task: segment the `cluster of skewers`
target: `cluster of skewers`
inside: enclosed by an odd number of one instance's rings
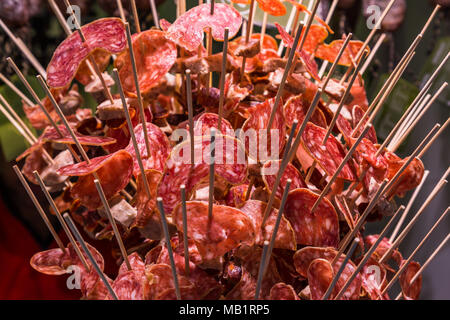
[[[44,132],[37,138],[1,95],[1,110],[31,146],[16,161],[25,161],[21,170],[16,164],[13,168],[59,247],[34,254],[30,263],[37,271],[51,275],[66,274],[69,266],[77,266],[81,273],[81,293],[86,299],[390,299],[389,291],[398,279],[403,290],[395,299],[419,299],[422,272],[450,238],[446,237],[422,266],[412,258],[449,212],[448,207],[406,260],[397,249],[429,204],[447,183],[448,169],[409,223],[402,226],[428,174],[420,160],[449,123],[436,124],[410,155],[403,159],[394,153],[447,86],[445,82],[432,96],[428,92],[449,57],[448,53],[383,143],[379,144],[372,122],[415,55],[415,51],[440,6],[436,6],[426,23],[370,105],[366,98],[362,76],[376,52],[368,47],[395,1],[391,1],[364,42],[352,40],[352,34],[326,44],[332,10],[324,21],[315,15],[320,1],[312,1],[309,8],[294,1],[293,18],[287,30],[277,24],[282,43],[265,34],[268,14],[281,15],[287,14],[281,1],[250,1],[250,14],[245,28],[241,27],[243,17],[228,4],[200,4],[186,12],[183,0],[178,3],[178,19],[172,24],[158,17],[153,0],[151,5],[156,28],[141,31],[135,4],[131,5],[137,33],[132,34],[119,0],[120,18],[103,18],[81,27],[74,14],[75,32],[70,29],[54,1],[48,1],[68,36],[57,48],[46,72],[25,46],[2,22],[4,29],[40,73],[37,78],[47,97],[40,99],[11,58],[6,59],[33,98],[33,102],[2,75],[1,79],[22,98],[29,123]],[[121,265],[116,275],[105,275],[103,255],[83,238],[75,222],[93,239],[114,239],[117,244],[112,250]],[[70,243],[66,247],[28,184],[39,184]],[[366,222],[390,216],[386,225],[379,235],[363,235]],[[75,80],[99,102],[95,113],[85,108]],[[257,2],[265,15],[261,34],[253,34],[253,19]],[[394,199],[415,188],[407,206],[396,207]],[[212,54],[213,39],[223,42],[223,52]],[[212,73],[221,73],[218,89],[212,85]],[[339,80],[334,73],[339,65],[348,69]],[[187,132],[184,142],[174,136],[181,128]],[[105,70],[114,58],[112,76]],[[207,46],[203,47],[203,33],[207,34]],[[246,134],[255,131],[254,141]],[[231,40],[241,29],[242,36]],[[323,60],[320,72],[316,63]]]

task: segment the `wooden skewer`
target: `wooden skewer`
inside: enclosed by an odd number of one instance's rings
[[[20,181],[31,199],[37,210],[56,242],[60,249],[65,253],[66,251],[65,247],[63,243],[49,220],[39,202],[32,191],[29,185],[26,181],[23,175],[17,165],[14,165],[13,168]]]
[[[450,238],[450,232],[446,237],[438,246],[433,252],[430,256],[422,266],[413,277],[410,281],[410,285],[412,285],[423,272],[425,269],[431,262],[436,256],[442,248],[443,248]],[[396,300],[399,300],[402,295],[402,293],[398,293],[400,294],[396,297]]]
[[[114,233],[121,252],[123,258],[126,264],[128,270],[132,270],[132,268],[128,258],[127,252],[126,250],[121,236],[114,218],[112,215],[110,207],[105,195],[102,187],[98,179],[95,179],[94,182],[95,185],[102,202],[104,208]]]
[[[420,113],[431,98],[431,94],[427,94],[422,100],[412,107],[411,111],[405,119],[405,120],[399,128],[387,147],[390,151],[393,146],[406,131],[411,125],[414,121],[414,120]]]
[[[357,147],[365,136],[369,130],[372,126],[371,124],[367,124],[362,132],[356,141],[348,152],[325,187],[322,191],[318,198],[311,209],[311,213],[314,213],[318,206],[322,200],[326,195],[341,171],[344,167],[347,162],[349,161]]]
[[[247,28],[246,29],[245,44],[249,44],[248,43],[250,39],[251,32],[253,28],[253,20],[255,8],[255,0],[251,0],[250,6],[250,10],[248,18]],[[246,61],[246,57],[244,56],[242,60],[241,72],[240,77],[240,82],[242,82],[244,78]]]
[[[182,208],[183,230],[184,253],[185,267],[185,271],[186,275],[190,275],[189,256],[189,247],[187,233],[187,216],[186,201],[186,197],[185,186],[183,183],[180,187],[181,197]]]
[[[425,201],[419,209],[415,215],[393,243],[391,246],[380,259],[380,263],[383,263],[398,246],[403,240],[427,207],[436,196],[443,188],[447,183],[446,177],[450,171],[448,169],[447,171],[440,180]]]
[[[209,184],[208,217],[208,221],[211,222],[212,220],[213,206],[214,196],[214,192],[215,170],[215,148],[216,132],[215,128],[211,128],[210,131],[210,153],[209,174]]]
[[[299,146],[304,129],[305,130],[307,122],[308,122],[316,108],[320,99],[322,93],[322,89],[318,87],[318,89],[309,108],[295,139],[290,148],[285,150],[277,176],[274,185],[273,190],[277,190],[283,173],[287,165],[294,155]],[[274,202],[276,192],[271,192],[269,199],[263,219],[262,226],[264,226]],[[292,134],[295,133],[291,130]]]
[[[366,70],[372,61],[381,45],[384,41],[386,37],[386,33],[383,33],[378,39],[371,51],[362,68],[361,69],[361,74],[364,74]]]
[[[263,246],[259,268],[257,281],[255,293],[255,300],[259,300],[260,293],[261,289],[262,281],[264,273],[264,267],[266,263],[267,255],[267,254],[269,243],[268,241],[264,241]]]
[[[224,41],[223,45],[222,62],[221,70],[220,83],[220,89],[218,117],[218,127],[219,133],[221,130],[221,126],[223,113],[224,97],[225,78],[226,72],[227,55],[228,49],[228,43],[229,29],[230,28],[226,27],[224,33]],[[221,134],[225,134],[227,133],[223,133]]]
[[[401,72],[402,68],[405,64],[412,53],[421,41],[422,37],[420,33],[411,44],[393,71],[380,90],[375,98],[372,102],[359,122],[353,131],[353,132],[357,132],[364,122],[367,117],[371,114],[373,109],[376,105],[385,92],[388,87],[392,85],[392,84],[399,72]]]
[[[370,248],[359,263],[355,269],[352,274],[347,280],[344,285],[334,299],[337,300],[342,297],[342,296],[348,287],[355,278],[366,263],[375,251],[378,246],[381,242],[393,223],[400,212],[404,210],[404,206],[401,206],[390,219],[380,234],[378,238],[374,244]]]
[[[308,18],[303,36],[301,40],[298,48],[295,46],[292,47],[292,50],[297,51],[301,51],[305,42],[311,26],[314,20],[318,7],[320,3],[320,0],[316,0],[313,6],[313,8],[311,12],[311,14]]]
[[[35,178],[38,182],[42,190],[54,212],[57,218],[66,234],[76,253],[83,265],[85,270],[89,271],[90,269],[85,258],[81,252],[80,249],[76,243],[74,238],[62,216],[57,206],[46,187],[42,179],[37,171],[33,172]]]
[[[342,273],[360,241],[359,238],[355,238],[347,254],[342,262],[340,267],[338,270],[324,295],[323,294],[322,300],[327,300],[329,299],[334,288]]]
[[[11,82],[1,73],[0,74],[0,79],[12,90],[29,106],[33,107],[36,104],[33,104],[29,98],[24,94]]]
[[[143,128],[144,137],[147,153],[149,156],[150,152],[150,144],[148,136],[148,132],[146,122],[145,114],[141,92],[140,90],[138,74],[135,57],[130,28],[128,23],[125,23],[126,31],[129,50],[133,73],[134,80],[138,99],[138,103],[141,123]]]
[[[43,79],[39,74],[37,77],[38,81],[49,98],[55,110],[62,121],[64,125],[70,134],[77,147],[78,150],[82,156],[83,160],[87,162],[88,163],[90,163],[90,161],[86,153],[86,152],[80,143],[73,130],[70,126],[67,120],[58,104],[53,96],[53,95],[48,88]]]
[[[381,295],[383,295],[389,290],[399,277],[404,271],[415,255],[420,249],[431,234],[437,227],[446,216],[449,211],[450,211],[450,207],[448,207],[432,227],[425,236],[422,240],[410,255],[407,260],[403,262],[403,265],[392,278],[388,284],[386,285],[381,293]]]
[[[160,29],[159,18],[158,13],[156,7],[155,0],[149,0],[150,2],[151,11],[152,15],[156,28]]]
[[[159,197],[157,199],[157,203],[159,211],[161,215],[162,224],[165,237],[166,246],[168,251],[171,266],[174,282],[174,284],[177,300],[181,300],[181,296],[180,291],[178,279],[175,262],[174,259],[173,254],[168,227],[166,217],[164,210],[162,199],[163,198]]]
[[[261,51],[263,48],[263,44],[266,31],[267,24],[268,18],[268,13],[266,12],[264,12],[262,25],[260,35],[260,45]]]
[[[391,148],[387,148],[391,150],[389,151],[395,152],[398,148],[404,141],[406,138],[411,132],[418,122],[433,104],[438,97],[447,86],[448,84],[446,81],[433,96],[413,122],[402,136],[396,141],[394,146]]]
[[[117,5],[118,7],[119,13],[121,18],[124,23],[126,22],[126,18],[124,12],[122,2],[122,0],[116,0]],[[153,0],[150,0],[150,4],[151,2]]]
[[[336,256],[333,260],[331,264],[334,265],[337,261],[339,256],[343,253],[350,242],[352,238],[354,238],[357,232],[358,232],[368,215],[372,210],[378,202],[383,192],[384,187],[388,184],[388,179],[384,179],[377,191],[375,195],[366,208],[363,213],[357,221],[352,231],[346,235],[342,241],[338,252]]]
[[[382,152],[384,148],[391,140],[401,125],[408,115],[408,113],[412,110],[412,106],[413,106],[420,101],[427,92],[439,72],[445,64],[450,56],[450,52],[449,52],[436,69],[422,89],[411,104],[410,105],[407,110],[403,115],[394,128],[390,133],[378,151],[377,154],[378,155]]]
[[[333,15],[339,1],[340,0],[333,0],[333,2],[332,2],[329,10],[325,21],[327,25],[330,21]],[[322,77],[328,65],[328,61],[326,60],[324,60],[321,66],[320,70],[318,74],[320,79]]]
[[[6,101],[0,93],[0,110],[11,123],[19,132],[25,139],[30,145],[33,145],[36,141],[36,139],[32,134],[31,137],[26,129],[27,127],[23,125],[18,122],[19,118],[21,120],[8,103]],[[3,107],[2,103],[5,105],[8,110],[8,111]],[[10,114],[11,110],[11,108],[13,112],[12,115]],[[18,118],[15,117],[17,116]]]
[[[103,88],[103,90],[106,96],[110,101],[111,104],[113,104],[114,100],[109,90],[105,80],[97,64],[97,63],[92,55],[88,55],[90,56],[88,58],[90,63],[94,70],[94,72],[100,80],[102,84]],[[75,27],[83,43],[85,43],[86,39],[82,31],[80,22],[78,20],[69,1],[70,0],[64,0],[66,7],[70,9],[74,19]]]
[[[269,263],[270,259],[274,246],[276,238],[277,233],[280,225],[288,195],[290,190],[290,188],[292,181],[291,179],[287,179],[285,188],[282,197],[279,210],[278,211],[277,218],[271,235],[269,247],[267,254],[266,264],[264,268],[264,270],[263,277]]]
[[[140,150],[136,138],[133,125],[129,113],[127,103],[121,82],[119,76],[117,69],[113,69],[113,76],[116,84],[118,88],[119,94],[121,98],[125,116],[127,123],[129,131],[135,152],[137,161],[140,169],[140,173],[141,173],[145,191],[148,198],[151,199],[152,197],[149,184],[145,172],[145,170],[140,153]]]
[[[407,204],[406,208],[393,231],[389,239],[389,242],[392,243],[397,235],[401,227],[413,204],[424,184],[430,172],[427,169],[424,173],[423,177],[421,182],[415,190]]]
[[[46,77],[46,71],[32,53],[26,46],[20,38],[16,37],[2,20],[1,18],[0,21],[0,25],[5,32],[21,51],[22,53],[25,57],[42,76]]]
[[[388,193],[391,191],[392,187],[396,184],[398,179],[410,163],[416,158],[418,154],[424,147],[427,143],[436,133],[440,126],[439,124],[436,124],[419,145],[403,164],[400,169],[399,169],[386,187],[384,191],[384,193]]]
[[[333,117],[328,128],[328,129],[322,142],[323,146],[326,143],[328,138],[331,133],[331,132],[334,127],[338,117],[346,101],[347,100],[354,82],[358,76],[359,75],[359,71],[362,65],[362,61],[365,59],[360,59],[359,63],[357,65],[349,83],[348,84],[343,96],[342,97]]]
[[[76,227],[68,213],[65,213],[63,216],[67,224],[84,251],[91,263],[100,278],[106,287],[109,293],[114,300],[119,300],[117,296],[104,274],[98,265],[95,259],[92,255],[80,233]]]
[[[420,153],[419,152],[418,158],[422,158],[425,153],[431,146],[440,135],[447,127],[450,122],[450,118],[448,118],[444,124],[435,135],[427,144]]]
[[[295,54],[296,50],[291,50],[289,53],[289,57],[288,57],[283,75],[276,95],[274,103],[269,120],[267,128],[267,133],[268,135],[270,131],[275,117],[276,112],[282,96],[286,80],[289,74],[289,71],[291,68],[292,63],[294,59]],[[296,34],[293,44],[292,48],[296,48],[300,39],[301,31],[302,33],[302,28],[299,27]]]
[[[292,31],[291,30],[292,24],[293,26],[294,17],[297,11],[295,6],[292,6],[292,8],[286,24],[285,30],[288,32]],[[281,41],[279,46],[277,54],[281,57],[284,49],[284,43],[285,42]],[[312,2],[309,3],[312,4]]]
[[[68,25],[66,20],[65,18],[59,9],[59,8],[57,5],[54,0],[48,0],[50,6],[55,15],[56,15],[57,19],[64,30],[66,34],[66,35],[70,35],[72,32]],[[117,0],[119,1],[121,0]]]
[[[140,33],[141,31],[141,29],[138,15],[136,5],[135,0],[131,0],[131,6],[134,19],[136,31],[136,33]]]
[[[190,147],[191,165],[194,166],[195,162],[194,146],[195,144],[194,130],[193,111],[192,98],[191,77],[191,72],[188,68],[186,71],[186,92],[187,96],[188,116],[189,127],[190,141]]]

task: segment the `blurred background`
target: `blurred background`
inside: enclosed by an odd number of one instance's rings
[[[4,116],[0,114],[0,262],[0,299],[55,299],[78,298],[78,293],[67,290],[63,277],[50,277],[39,274],[29,266],[29,259],[35,252],[54,246],[52,238],[12,170],[16,157],[28,147],[26,143]],[[431,24],[412,62],[388,99],[375,123],[379,138],[383,140],[412,101],[435,68],[450,50],[450,0],[430,1],[397,0],[398,6],[382,29],[385,39],[364,77],[369,102],[376,93],[419,32],[437,3],[444,5]],[[0,17],[16,36],[22,40],[44,67],[50,60],[54,49],[66,37],[46,0],[0,0]],[[328,40],[341,37],[343,33],[353,32],[354,38],[364,40],[370,31],[366,25],[368,4],[384,5],[389,1],[368,0],[340,1],[330,24],[335,33]],[[409,215],[413,216],[450,164],[450,131],[446,130],[439,138],[421,160],[430,173]],[[421,299],[450,299],[450,246],[447,245],[424,272]],[[443,123],[450,115],[450,90],[447,89],[432,106],[397,153],[403,157],[411,153],[432,127],[437,123]],[[40,97],[44,96],[34,79],[37,73],[4,31],[0,29],[0,72],[25,93],[25,89],[9,67],[5,59],[10,56],[26,76]],[[450,189],[446,187],[435,199],[401,245],[401,251],[405,257],[409,255],[449,204]],[[71,4],[80,6],[82,25],[101,17],[119,16],[116,0],[72,0]],[[415,261],[424,262],[438,244],[450,232],[450,219],[446,219],[434,233],[417,255]],[[172,22],[176,19],[176,3],[172,0],[156,0],[159,17]],[[142,31],[154,25],[148,0],[136,0]],[[0,81],[0,92],[21,117],[25,119],[20,98]],[[432,93],[443,83],[450,80],[450,63],[446,64],[435,82]],[[283,17],[269,17],[268,33],[274,36],[278,33],[272,23],[276,21],[285,26],[288,14]],[[331,0],[322,0],[319,9],[319,14],[325,19]],[[259,31],[263,15],[261,9],[256,10],[254,33]],[[133,24],[129,0],[121,0],[129,22]],[[368,232],[379,232],[386,222],[369,224]],[[248,5],[234,5],[245,17],[248,13]],[[85,95],[85,105],[95,107],[94,100]],[[63,1],[56,1],[62,12],[66,12]],[[199,2],[187,0],[187,8],[191,7]],[[398,204],[405,203],[411,194],[407,194],[405,199],[397,200]],[[289,14],[292,7],[290,3],[285,2]],[[221,44],[216,44],[215,52],[221,51]],[[303,4],[308,5],[309,0],[303,0]],[[44,197],[40,192],[35,192],[40,197]]]

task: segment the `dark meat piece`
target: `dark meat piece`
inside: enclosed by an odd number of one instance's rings
[[[210,72],[221,72],[222,57],[222,53],[218,53],[213,55],[205,57],[200,58],[196,56],[189,58],[178,58],[171,71],[175,73],[184,73],[187,69],[191,70],[191,74],[206,74]],[[236,63],[231,55],[227,55],[226,71],[229,72],[239,68],[239,65]]]
[[[287,62],[287,59],[279,58],[270,58],[266,60],[265,60],[263,64],[263,71],[264,73],[268,73],[273,72],[279,68],[284,69]],[[301,73],[306,72],[304,65],[301,60],[297,59],[296,60],[296,64],[293,73]]]
[[[124,119],[125,117],[124,111],[122,106],[122,102],[120,99],[116,99],[115,101],[114,99],[114,104],[111,104],[109,100],[107,100],[100,104],[97,108],[96,115],[100,120],[104,121],[118,119]]]
[[[252,39],[246,44],[241,44],[236,48],[234,52],[233,52],[235,56],[245,57],[247,58],[251,58],[257,55],[260,51],[260,40],[258,39]]]

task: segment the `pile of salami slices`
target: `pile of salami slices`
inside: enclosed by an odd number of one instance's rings
[[[141,115],[124,22],[117,18],[103,18],[81,27],[86,41],[75,31],[59,45],[47,67],[47,83],[90,160],[77,162],[68,150],[75,143],[47,97],[42,102],[62,133],[58,133],[38,107],[23,106],[31,125],[43,132],[36,142],[16,160],[23,162],[22,172],[31,183],[38,184],[32,172],[37,170],[51,191],[60,212],[68,212],[86,236],[87,241],[109,239],[111,244],[102,252],[88,245],[101,270],[105,270],[105,257],[114,257],[117,266],[107,273],[107,278],[119,299],[176,299],[168,245],[172,249],[182,299],[254,299],[263,243],[271,239],[286,183],[290,178],[291,184],[261,287],[260,299],[321,299],[340,267],[345,255],[332,264],[343,238],[349,233],[383,181],[392,179],[406,160],[388,151],[377,153],[379,146],[375,130],[370,130],[315,211],[310,211],[328,180],[335,172],[356,139],[352,133],[368,106],[363,81],[357,79],[326,143],[322,144],[335,110],[348,84],[331,79],[315,112],[306,124],[299,147],[283,172],[278,189],[274,190],[277,168],[284,152],[294,122],[302,123],[321,82],[317,62],[321,60],[334,61],[343,41],[324,42],[331,31],[325,23],[313,24],[289,76],[270,129],[277,130],[279,137],[253,146],[245,138],[245,132],[253,130],[259,134],[266,131],[287,58],[277,54],[279,41],[267,35],[252,34],[248,42],[237,34],[241,28],[242,17],[231,5],[216,4],[213,15],[208,3],[189,10],[172,23],[162,20],[160,29],[151,29],[132,35],[139,87],[146,113]],[[383,287],[404,261],[401,253],[395,249],[389,261],[378,262],[392,244],[384,238],[373,255],[344,292],[341,299],[389,299],[388,294],[380,295]],[[85,269],[70,243],[64,252],[58,248],[36,253],[29,262],[35,270],[50,275],[65,275],[69,266],[79,266],[82,299],[112,299],[94,268]],[[413,159],[389,193],[383,196],[368,216],[368,222],[393,214],[396,209],[395,199],[418,186],[425,171],[421,159]],[[209,54],[203,45],[204,32],[210,28],[213,40],[224,41],[225,28],[230,29],[224,89],[223,118],[218,129],[220,90],[208,83],[208,74],[221,71],[222,53]],[[378,238],[377,234],[367,235],[362,227],[356,236],[361,239],[359,246],[346,265],[329,299],[337,295],[365,252]],[[94,182],[94,175],[99,179],[129,255],[130,271],[124,263]],[[143,177],[117,89],[107,71],[111,64],[118,69],[145,172]],[[421,278],[411,285],[409,281],[420,266],[412,262],[400,280],[404,299],[418,299],[421,288]],[[214,174],[214,198],[211,220],[208,200],[210,167],[209,155],[211,128],[217,129]],[[191,93],[193,103],[195,164],[189,163],[190,139],[175,134],[188,128],[188,98]],[[94,58],[113,94],[114,104],[108,100],[100,83],[85,62]],[[338,64],[349,67],[363,43],[352,40]],[[171,238],[168,244],[164,239],[156,197],[162,198]],[[181,185],[185,185],[188,244],[184,244]],[[92,94],[98,105],[96,110],[85,108],[80,97],[81,89]],[[276,151],[271,160],[261,160],[256,156],[262,147]],[[280,37],[287,46],[292,46],[293,37],[278,25]],[[275,199],[268,218],[262,223],[268,200],[273,192]],[[185,73],[189,68],[193,87],[187,93]],[[185,266],[185,245],[189,253],[189,273]],[[374,265],[380,270],[381,280],[372,275]],[[145,178],[150,186],[151,197],[145,192]],[[55,159],[50,164],[45,159],[47,153]],[[242,59],[246,60],[244,74],[241,69]],[[143,116],[146,122],[145,131],[141,120]],[[147,150],[145,132],[150,143]],[[364,180],[357,181],[364,171]]]

